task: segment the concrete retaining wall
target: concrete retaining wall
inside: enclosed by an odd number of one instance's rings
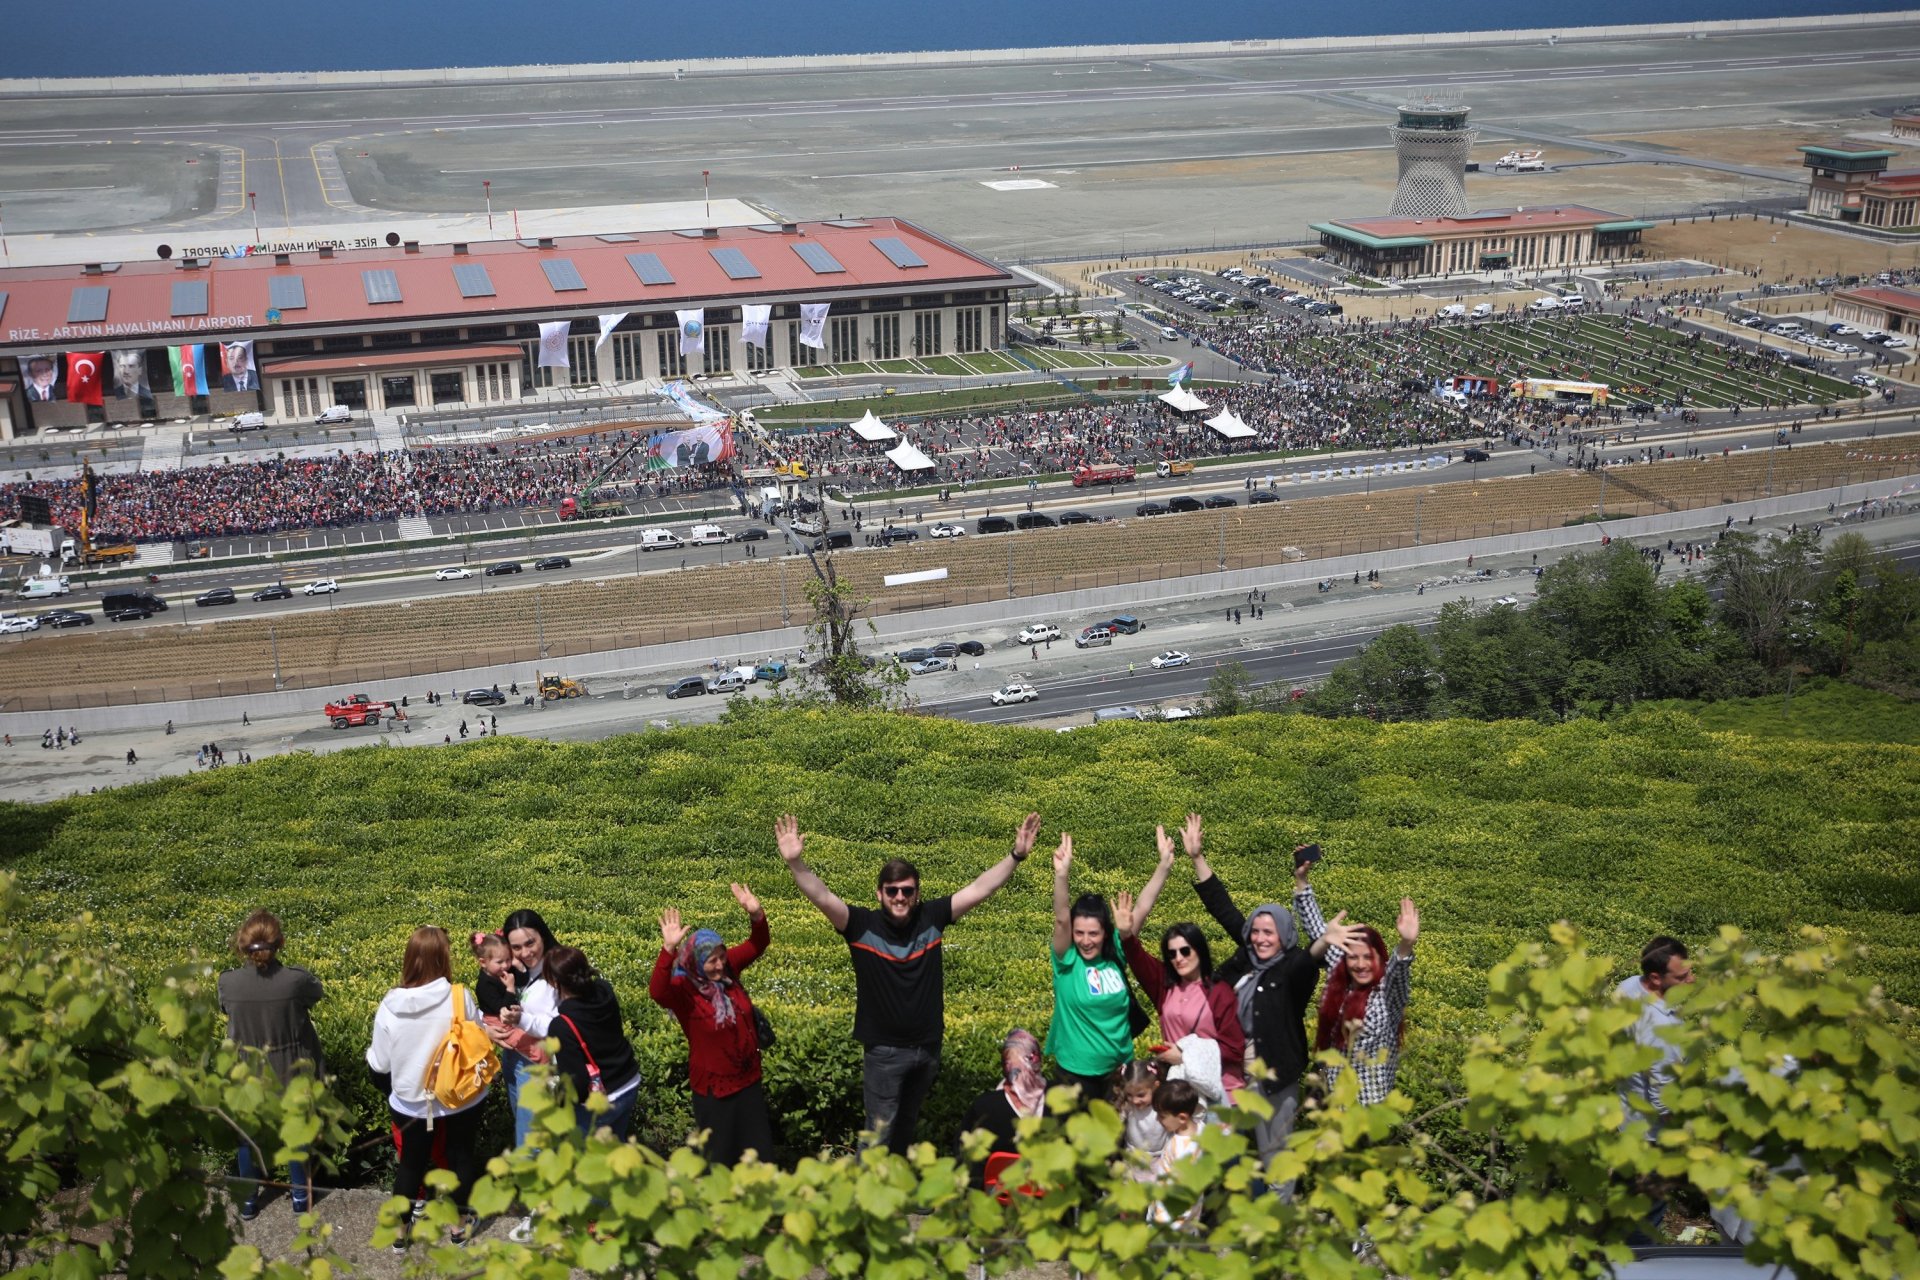
[[[745,58],[707,58],[579,64],[356,71],[0,80],[0,96],[238,90],[262,91],[323,88],[438,85],[722,73],[753,73],[999,64],[1116,58],[1133,59],[1221,55],[1241,56],[1542,43],[1547,40],[1588,41],[1878,27],[1920,21],[1920,9],[1889,12],[1585,27],[1554,27],[1468,32],[1260,39],[1164,44],[1129,44]]]
[[[1037,596],[879,618],[869,647],[876,650],[928,635],[956,635],[988,625],[1085,615],[1205,596],[1232,597],[1376,570],[1385,572],[1464,563],[1469,555],[1479,557],[1598,545],[1599,538],[1663,538],[1682,531],[1717,528],[1723,520],[1772,519],[1892,496],[1920,481],[1920,474],[1866,483],[1614,521],[1094,589]],[[274,694],[29,713],[0,713],[0,729],[24,741],[59,722],[88,732],[157,727],[172,719],[181,729],[195,723],[236,724],[243,713],[254,716],[318,715],[328,696],[325,690],[303,689]],[[565,674],[594,683],[599,694],[637,670],[660,673],[634,681],[639,688],[659,687],[718,658],[728,665],[775,655],[795,655],[807,638],[798,626],[728,637],[601,652],[565,660]],[[384,699],[417,698],[429,687],[445,692],[520,682],[531,688],[538,664],[529,662],[367,684],[355,688]]]

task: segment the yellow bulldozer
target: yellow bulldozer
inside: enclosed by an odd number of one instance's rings
[[[585,683],[556,674],[541,675],[539,682],[539,690],[542,700],[552,700],[574,698],[585,696],[589,693]]]

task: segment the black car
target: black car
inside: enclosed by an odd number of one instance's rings
[[[255,602],[288,599],[292,599],[294,592],[283,583],[275,583],[252,593],[251,599]]]
[[[952,659],[958,656],[959,646],[954,642],[943,642],[932,647],[932,653],[934,657],[944,659]]]
[[[1144,625],[1138,618],[1132,615],[1119,615],[1102,624],[1120,634],[1134,634],[1140,631]]]
[[[936,656],[952,656],[950,655],[937,655],[936,649],[925,647],[917,647],[897,652],[894,656],[900,663],[909,664]]]
[[[1218,509],[1236,507],[1238,504],[1236,499],[1231,496],[1222,494],[1215,494],[1207,497],[1204,502],[1205,507],[1211,509]]]
[[[110,620],[121,622],[130,621],[144,620],[152,616],[152,611],[143,607],[127,606],[108,611],[107,616]]]
[[[1486,462],[1490,460],[1490,454],[1486,450],[1478,448],[1465,448],[1463,452],[1463,460],[1472,463]]]
[[[524,567],[518,562],[510,561],[497,563],[486,567],[485,576],[496,576],[521,573]]]
[[[982,535],[997,533],[1014,532],[1014,523],[1003,516],[984,516],[976,522],[976,532]]]
[[[1170,499],[1167,505],[1168,510],[1172,512],[1192,512],[1204,510],[1204,505],[1199,499],[1181,494]]]
[[[1136,508],[1136,515],[1140,517],[1146,517],[1162,515],[1168,513],[1168,507],[1155,502],[1148,502],[1140,505]]]
[[[920,536],[919,532],[914,528],[890,527],[883,531],[882,536],[884,541],[889,544],[897,542],[917,540]]]
[[[505,705],[507,699],[506,695],[496,688],[479,688],[466,691],[462,696],[463,704],[475,706],[496,706]]]
[[[982,656],[986,651],[985,645],[981,642],[970,640],[959,642],[956,647],[959,654],[969,656]]]
[[[1270,491],[1256,490],[1248,498],[1248,505],[1257,505],[1278,502],[1277,495]]]
[[[571,567],[571,561],[569,557],[562,555],[553,555],[536,560],[533,567],[537,571],[560,569]]]
[[[1050,515],[1038,512],[1023,512],[1016,517],[1016,527],[1021,530],[1056,527],[1058,522]]]
[[[667,690],[665,696],[670,699],[674,699],[703,694],[707,692],[705,680],[698,676],[689,676],[681,679]]]
[[[1140,342],[1129,339],[1116,344],[1115,351],[1137,351],[1141,349]]]
[[[196,606],[203,607],[235,604],[237,599],[234,590],[229,587],[218,587],[203,593],[196,597],[195,602]]]
[[[1057,523],[1062,526],[1094,523],[1098,522],[1098,518],[1088,513],[1080,511],[1070,511],[1061,514],[1057,519]]]
[[[90,614],[72,609],[56,609],[38,616],[43,627],[61,628],[74,626],[93,625],[94,619]]]
[[[763,526],[751,526],[737,532],[734,536],[736,542],[745,542],[765,540],[769,537],[768,532]]]

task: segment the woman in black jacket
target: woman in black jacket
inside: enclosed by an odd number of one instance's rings
[[[1195,875],[1195,890],[1215,921],[1242,944],[1232,957],[1216,968],[1213,980],[1233,985],[1250,1062],[1258,1058],[1273,1074],[1262,1081],[1249,1071],[1250,1087],[1257,1087],[1273,1108],[1272,1117],[1256,1124],[1253,1137],[1263,1163],[1284,1147],[1297,1119],[1300,1081],[1310,1062],[1304,1026],[1304,1015],[1313,1007],[1323,957],[1331,941],[1325,934],[1308,948],[1298,946],[1294,919],[1288,908],[1276,903],[1261,904],[1250,917],[1242,914],[1201,852],[1197,836],[1188,848]]]
[[[548,1035],[558,1041],[557,1071],[573,1081],[577,1097],[576,1115],[581,1133],[590,1133],[597,1124],[586,1103],[593,1092],[603,1092],[610,1107],[597,1121],[621,1140],[627,1137],[638,1096],[640,1074],[635,1053],[624,1029],[619,1004],[610,984],[600,977],[580,949],[560,945],[546,953],[544,970],[560,998]]]

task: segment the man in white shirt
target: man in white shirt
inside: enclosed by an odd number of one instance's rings
[[[1623,981],[1616,989],[1617,996],[1642,1000],[1640,1017],[1631,1031],[1637,1044],[1657,1050],[1660,1056],[1648,1067],[1633,1074],[1620,1089],[1625,1124],[1647,1119],[1650,1140],[1656,1139],[1669,1113],[1662,1100],[1663,1089],[1673,1080],[1674,1069],[1683,1056],[1664,1030],[1680,1025],[1682,1019],[1666,1004],[1665,995],[1676,987],[1694,982],[1688,949],[1677,939],[1658,935],[1642,951],[1640,976]],[[1664,1220],[1668,1203],[1661,1199],[1654,1204],[1646,1219],[1648,1239]]]

